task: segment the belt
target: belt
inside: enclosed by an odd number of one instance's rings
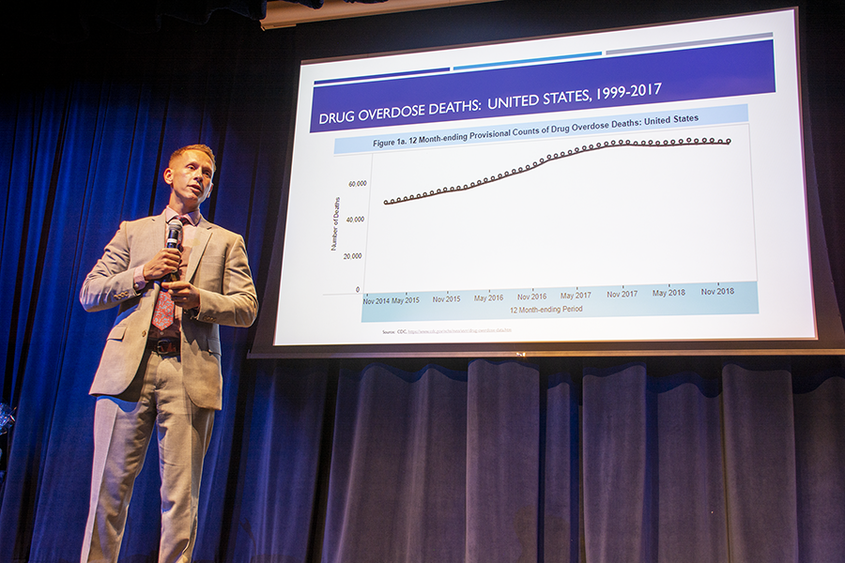
[[[181,341],[177,338],[161,338],[157,340],[147,340],[147,349],[152,351],[162,356],[178,356],[181,352],[180,348],[181,346]]]

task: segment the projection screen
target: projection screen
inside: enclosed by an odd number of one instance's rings
[[[805,163],[796,13],[795,9],[644,27],[347,59],[302,62],[300,70],[285,217],[280,217],[275,284],[269,288],[252,357],[615,355],[628,354],[830,352],[844,341],[838,312],[830,323],[833,334],[820,339],[814,282]]]

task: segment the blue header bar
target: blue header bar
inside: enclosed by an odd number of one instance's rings
[[[315,86],[327,84],[332,84],[378,80],[428,74],[445,73],[451,70],[448,68],[437,68],[433,69],[428,69],[384,74],[350,77],[337,79],[315,80]]]
[[[589,53],[582,53],[563,55],[545,57],[515,61],[501,61],[459,66],[455,67],[455,70],[468,70],[486,68],[523,65],[544,62],[548,62],[566,60],[578,58],[593,58],[602,56],[603,52],[591,52]]]
[[[767,93],[775,92],[773,40],[761,41],[661,52],[506,68],[501,68],[346,84],[331,84],[314,88],[310,132],[319,132],[533,114]]]

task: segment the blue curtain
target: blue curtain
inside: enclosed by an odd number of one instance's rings
[[[651,359],[602,367],[599,360],[542,363],[469,361],[464,371],[429,365],[412,372],[381,364],[341,371],[337,391],[322,557],[324,562],[463,561],[566,562],[845,561],[844,411],[845,374],[837,362],[750,360],[752,365],[690,358],[677,363]]]
[[[247,361],[251,330],[224,329],[224,408],[217,416],[203,480],[197,561],[266,563],[501,562],[845,561],[845,372],[839,358],[552,359],[534,362],[482,360],[298,361]],[[2,43],[11,60],[0,72],[6,85],[0,92],[0,199],[3,215],[0,266],[0,361],[5,367],[1,400],[16,407],[17,424],[0,442],[5,479],[0,496],[0,561],[50,563],[77,561],[86,514],[92,452],[93,399],[86,394],[114,313],[84,313],[76,298],[83,279],[121,222],[161,211],[170,192],[160,176],[170,151],[186,143],[205,142],[215,149],[218,162],[215,191],[202,210],[210,220],[244,235],[259,292],[264,288],[281,197],[296,57],[321,55],[326,35],[352,28],[333,24],[262,34],[253,22],[221,13],[203,28],[167,21],[156,35],[107,34],[95,41],[55,46],[28,37]],[[835,273],[840,265],[838,193],[843,165],[826,156],[843,146],[834,133],[842,118],[839,83],[827,76],[810,84],[832,84],[830,95],[813,97],[825,144],[817,162]],[[135,489],[121,560],[134,563],[155,561],[159,522],[156,452],[153,447]],[[545,33],[537,20],[562,21],[557,4],[544,10],[496,22],[514,33]],[[393,20],[392,34],[450,23],[446,12]],[[828,53],[822,68],[833,69],[842,47],[812,50],[822,34],[810,36],[811,54]],[[359,49],[368,50],[375,23],[360,23]],[[476,10],[479,23],[491,12]]]

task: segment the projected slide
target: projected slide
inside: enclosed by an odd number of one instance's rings
[[[281,346],[487,342],[617,341],[815,338],[815,327],[809,263],[793,11],[638,29],[313,64],[302,66],[275,343]]]

